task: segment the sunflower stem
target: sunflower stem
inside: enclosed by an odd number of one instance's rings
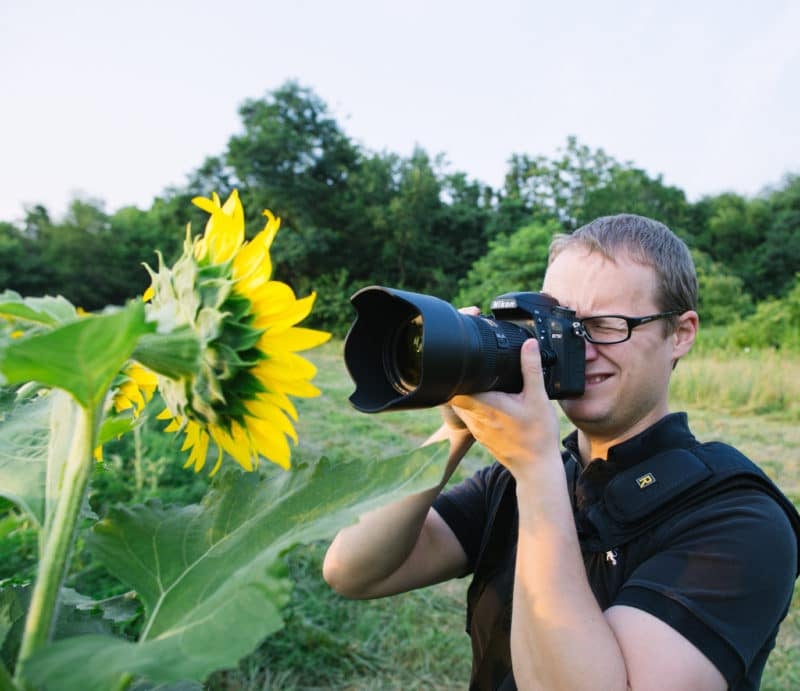
[[[16,691],[17,687],[14,683],[8,671],[2,661],[0,659],[0,689],[7,689],[11,691]]]
[[[121,676],[117,682],[114,687],[114,691],[126,691],[131,685],[134,679],[133,675],[129,673],[126,673]]]
[[[47,644],[53,627],[58,599],[62,583],[66,573],[82,506],[93,464],[92,452],[97,431],[95,408],[80,408],[77,417],[77,424],[63,469],[61,488],[52,523],[52,527],[47,536],[25,624],[15,675],[15,679],[19,687],[27,688],[25,677],[31,658]]]
[[[134,469],[136,496],[137,500],[141,500],[144,482],[143,466],[142,461],[142,451],[141,430],[141,426],[135,426],[133,430],[134,446]]]

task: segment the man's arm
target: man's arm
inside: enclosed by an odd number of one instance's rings
[[[673,689],[724,690],[728,685],[721,673],[694,645],[660,619],[634,607],[616,606],[602,613],[588,584],[565,487],[555,483],[549,486],[551,497],[543,497],[540,491],[550,483],[547,477],[531,475],[529,479],[518,484],[518,500],[520,504],[520,533],[517,558],[512,621],[512,658],[515,677],[519,688],[566,689]],[[535,491],[531,492],[530,480],[539,483]]]
[[[358,522],[343,529],[337,534],[327,551],[323,566],[323,577],[329,585],[343,596],[360,599],[382,597],[437,583],[463,574],[467,564],[467,557],[460,543],[446,523],[431,506],[434,500],[474,441],[472,435],[459,422],[454,425],[445,423],[426,443],[450,439],[450,451],[447,467],[440,483],[435,487],[409,496],[361,516]]]
[[[518,688],[533,689],[688,689],[725,689],[725,680],[712,664],[683,637],[657,618],[629,607],[612,608],[605,614],[601,611],[588,582],[577,536],[559,450],[558,420],[544,390],[539,353],[535,340],[527,341],[522,350],[523,391],[518,394],[489,393],[453,399],[452,405],[479,442],[515,476],[519,517],[519,532],[512,612],[511,651],[513,670]]]

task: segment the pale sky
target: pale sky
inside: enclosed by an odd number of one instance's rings
[[[512,153],[554,156],[569,135],[683,189],[691,199],[730,190],[752,197],[790,172],[800,173],[800,3],[796,0],[723,1],[719,0],[581,0],[560,2],[532,0],[405,0],[391,3],[378,0],[230,0],[214,3],[204,0],[73,0],[0,0],[0,220],[19,221],[27,204],[42,203],[58,218],[75,195],[103,200],[109,213],[128,204],[145,208],[170,185],[182,185],[207,156],[222,153],[230,136],[240,131],[238,108],[246,98],[261,98],[291,78],[316,91],[350,138],[372,151],[390,151],[407,157],[417,144],[433,155],[443,152],[452,170],[499,187]]]

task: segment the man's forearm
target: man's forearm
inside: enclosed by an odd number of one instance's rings
[[[511,647],[514,674],[519,689],[593,689],[627,689],[627,675],[622,652],[588,584],[567,493],[563,470],[557,466],[557,472],[546,470],[533,477],[517,482],[517,494],[519,509],[519,532],[512,620]]]
[[[425,443],[432,443],[446,439],[451,440],[447,466],[439,483],[435,486],[364,514],[356,523],[341,530],[330,545],[323,566],[323,574],[326,580],[337,592],[352,598],[367,598],[387,594],[380,591],[380,584],[404,564],[417,543],[433,501],[447,482],[453,471],[473,442],[472,436],[464,430],[440,429]]]

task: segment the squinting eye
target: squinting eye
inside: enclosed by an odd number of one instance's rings
[[[628,327],[623,320],[604,318],[606,319],[590,320],[587,325],[594,330],[611,331],[609,332],[624,330]]]

